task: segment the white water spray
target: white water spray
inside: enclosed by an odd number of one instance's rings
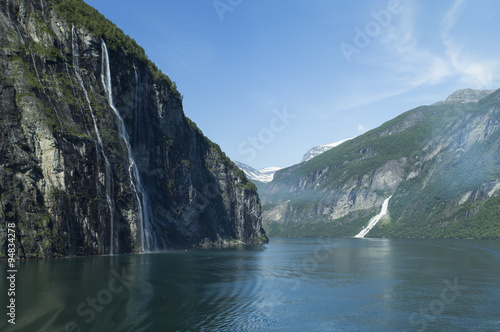
[[[134,190],[140,211],[142,239],[142,251],[158,250],[156,242],[152,236],[150,218],[150,209],[147,195],[142,185],[137,166],[133,158],[131,149],[129,136],[126,130],[124,122],[114,104],[112,94],[111,76],[110,72],[109,57],[107,47],[104,41],[101,41],[102,53],[102,66],[101,75],[102,81],[107,97],[109,105],[115,113],[118,119],[118,123],[119,133],[123,140],[127,148],[129,162],[129,166],[128,170],[130,179],[130,184]]]
[[[378,223],[383,216],[387,214],[389,200],[390,200],[392,196],[391,196],[385,200],[382,206],[381,212],[372,218],[370,220],[367,226],[361,230],[361,232],[354,237],[356,238],[364,238],[369,231]]]
[[[10,11],[10,0],[7,0],[6,3],[6,7],[7,13],[9,20],[11,20]]]
[[[67,76],[70,82],[71,82],[71,86],[75,100],[78,100],[75,88],[73,82],[73,80],[70,74],[68,65],[69,64],[65,63],[65,67]],[[87,123],[85,120],[85,117],[84,110],[81,104],[79,103],[78,103],[82,116],[82,118],[87,134],[89,138],[92,137],[88,128]],[[96,151],[97,149],[97,143],[96,145]]]
[[[79,48],[78,48],[76,35],[73,25],[72,30],[72,60],[77,80],[82,89],[90,110],[93,121],[94,129],[96,133],[98,143],[102,154],[105,160],[105,178],[106,198],[110,214],[110,254],[114,255],[114,203],[111,197],[113,196],[112,173],[111,165],[105,153],[101,136],[98,128],[97,123],[91,104],[89,97],[82,78],[79,72]]]
[[[139,78],[139,74],[134,60],[133,64],[135,81],[135,92],[134,113],[135,111],[134,118],[134,133],[133,142],[138,142],[139,122],[140,117],[139,116],[139,91],[140,85]]]

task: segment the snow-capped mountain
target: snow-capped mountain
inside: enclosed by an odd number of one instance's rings
[[[259,182],[268,183],[272,181],[276,172],[282,169],[281,167],[268,167],[258,170],[246,164],[239,162],[235,161],[234,163],[242,170],[244,171],[247,176],[250,180],[259,181]],[[307,161],[317,156],[322,153],[327,151],[353,138],[349,138],[333,143],[317,146],[307,151],[303,157],[302,162]]]
[[[252,180],[259,181],[265,183],[271,182],[273,179],[275,172],[283,168],[278,167],[269,167],[258,170],[250,166],[240,162],[235,161],[234,163],[242,170],[243,170],[249,179]]]
[[[259,172],[263,174],[264,175],[273,177],[275,173],[281,169],[283,169],[280,167],[268,167],[261,169]]]
[[[353,138],[349,138],[337,142],[318,146],[314,147],[306,152],[303,157],[301,162],[305,162],[341,144],[347,141],[352,139]]]

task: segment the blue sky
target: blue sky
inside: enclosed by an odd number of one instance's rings
[[[496,89],[500,87],[500,45],[496,36],[500,28],[500,2],[493,0],[445,0],[439,1],[375,0],[151,0],[139,2],[130,0],[85,0],[138,42],[160,69],[174,80],[184,97],[184,111],[212,141],[217,142],[231,159],[246,163],[258,169],[269,166],[285,167],[299,162],[306,150],[316,145],[329,143],[356,136],[381,124],[410,109],[442,100],[457,89],[466,88]]]

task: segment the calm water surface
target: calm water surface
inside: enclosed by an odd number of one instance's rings
[[[226,249],[178,251],[163,253],[23,262],[18,263],[16,286],[16,328],[6,322],[6,308],[0,323],[0,331],[274,331],[500,331],[500,241],[442,240],[331,239],[273,239],[265,246]],[[7,304],[6,263],[1,263],[1,297],[3,309]]]

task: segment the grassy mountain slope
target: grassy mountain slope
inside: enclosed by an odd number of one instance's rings
[[[389,205],[389,217],[370,232],[369,236],[385,237],[500,238],[500,218],[498,205],[500,190],[500,90],[477,102],[464,103],[458,100],[419,107],[407,112],[371,131],[304,163],[290,167],[277,173],[274,179],[261,194],[265,221],[271,236],[319,236],[323,235],[352,236],[359,232],[368,219],[379,211],[384,199],[393,195]]]

